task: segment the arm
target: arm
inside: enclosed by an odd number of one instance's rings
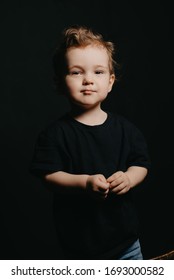
[[[148,172],[146,168],[137,166],[132,166],[130,167],[129,167],[125,173],[128,177],[130,182],[130,188],[132,188],[136,186],[142,182],[145,178],[147,174],[147,172]]]
[[[84,174],[82,175],[76,175],[61,171],[57,171],[59,172],[52,173],[44,176],[45,181],[58,186],[58,187],[63,188],[70,189],[68,188],[75,189],[85,189],[86,187],[86,183],[89,176],[89,175]]]
[[[110,184],[110,191],[113,192],[114,192],[119,195],[127,192],[132,188],[139,184],[143,181],[147,174],[147,169],[143,167],[136,166],[132,166],[128,168],[126,172],[119,171],[110,176],[107,180]]]
[[[72,190],[70,191],[77,189],[86,190],[93,195],[98,196],[102,198],[106,197],[109,190],[109,184],[106,180],[104,176],[101,174],[92,175],[80,174],[81,175],[71,174],[66,172],[60,171],[50,174],[44,176],[44,179],[48,182],[53,184],[59,187],[59,189],[64,190]]]

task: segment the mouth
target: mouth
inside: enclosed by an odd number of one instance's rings
[[[96,91],[92,90],[89,90],[88,89],[80,91],[85,95],[90,95],[94,93]]]

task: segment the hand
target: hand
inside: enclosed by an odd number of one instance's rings
[[[131,186],[130,185],[130,180],[126,173],[122,172],[123,171],[119,171],[115,173],[108,178],[107,181],[110,185],[110,192],[113,192],[117,194],[117,195],[121,195],[124,194],[129,191]]]
[[[101,174],[97,174],[95,175],[90,175],[87,180],[86,183],[86,190],[90,193],[95,197],[97,198],[104,199],[107,197],[109,190],[109,186],[110,186],[109,182],[107,182],[106,178]]]

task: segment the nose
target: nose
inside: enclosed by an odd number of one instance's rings
[[[91,74],[87,74],[84,76],[83,83],[84,85],[91,84],[93,84],[93,79]]]

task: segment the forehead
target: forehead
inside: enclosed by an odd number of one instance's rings
[[[109,58],[107,51],[103,46],[99,45],[88,45],[90,46],[80,47],[72,47],[68,49],[66,53],[66,57],[67,63],[72,65],[77,63],[81,64],[85,63],[86,64],[102,64],[105,66],[109,65],[108,64]]]

